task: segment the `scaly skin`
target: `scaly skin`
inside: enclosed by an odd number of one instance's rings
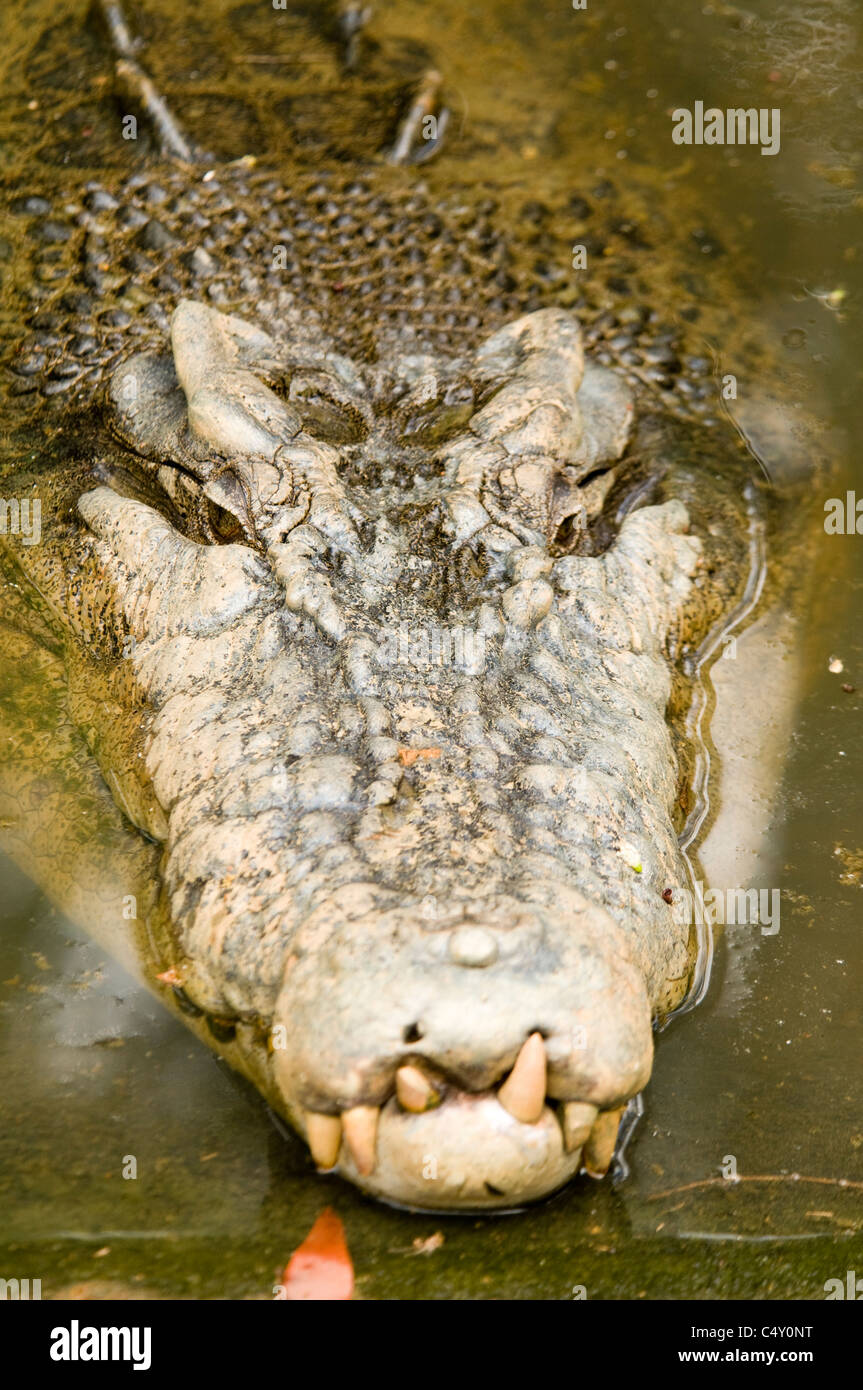
[[[98,243],[117,207],[90,188],[62,284],[12,358],[21,440],[39,414],[74,442],[34,486],[46,503],[44,544],[10,549],[68,669],[68,707],[124,816],[161,847],[159,895],[145,926],[186,1007],[223,1028],[227,1054],[309,1141],[315,1158],[385,1199],[433,1209],[509,1207],[552,1191],[581,1169],[607,1170],[622,1108],[650,1077],[653,1022],[685,998],[696,946],[667,899],[688,880],[677,842],[687,775],[678,755],[687,688],[681,660],[739,596],[746,571],[735,446],[712,446],[699,431],[660,423],[637,382],[585,355],[577,317],[560,306],[517,312],[536,301],[527,285],[465,294],[448,324],[445,289],[463,272],[445,270],[418,288],[407,326],[379,284],[333,316],[335,270],[310,260],[317,279],[244,283],[248,264],[221,263],[212,300],[248,310],[227,314],[170,275],[148,315],[134,318]],[[206,196],[164,170],[177,202],[161,219],[126,220],[172,266]],[[237,195],[280,235],[286,195],[275,185],[224,173]],[[370,194],[386,230],[406,217],[421,246],[429,210]],[[71,311],[84,344],[45,343]],[[393,250],[401,286],[419,273]],[[89,296],[68,307],[82,265]],[[103,399],[110,438],[94,412]]]
[[[701,549],[679,500],[635,510],[603,555],[552,555],[562,495],[571,514],[580,494],[586,523],[602,496],[579,482],[624,453],[633,416],[631,393],[611,370],[584,364],[577,324],[565,310],[539,310],[496,333],[468,361],[359,366],[307,345],[302,349],[319,391],[365,421],[365,441],[352,447],[352,477],[364,477],[364,461],[429,454],[398,435],[417,402],[449,392],[484,401],[433,451],[438,467],[410,505],[394,490],[343,484],[339,449],[317,437],[257,373],[277,374],[299,349],[207,307],[183,300],[172,317],[173,357],[131,357],[110,381],[118,432],[159,470],[165,487],[193,515],[204,492],[243,539],[216,546],[186,537],[156,508],[102,485],[79,498],[74,565],[40,548],[26,563],[69,630],[70,706],[125,814],[163,847],[160,923],[167,962],[198,1009],[270,1034],[267,1086],[303,1132],[320,1116],[358,1115],[378,1133],[341,1144],[340,1169],[373,1193],[416,1206],[509,1205],[551,1191],[580,1168],[583,1143],[564,1146],[565,1116],[615,1112],[647,1082],[652,1060],[651,1024],[683,999],[693,967],[693,942],[662,893],[687,882],[672,823],[678,776],[665,714],[671,688],[668,640],[681,644]],[[547,1071],[539,1092],[561,1105],[524,1124],[492,1096],[531,1035],[542,1034]],[[397,1070],[415,1064],[443,1103],[415,1114],[394,1100]],[[424,670],[422,644],[460,633],[461,651]]]

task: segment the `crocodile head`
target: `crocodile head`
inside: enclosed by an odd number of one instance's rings
[[[693,944],[668,902],[668,887],[686,882],[671,818],[678,778],[665,713],[672,681],[666,647],[682,623],[700,553],[680,502],[632,510],[602,554],[575,553],[612,487],[633,421],[631,392],[614,371],[584,362],[578,323],[564,310],[544,309],[509,324],[469,355],[356,363],[299,329],[269,332],[187,300],[173,313],[170,354],[133,357],[115,372],[110,389],[113,427],[137,461],[78,503],[91,538],[68,598],[73,619],[110,658],[117,720],[94,743],[107,778],[129,818],[163,845],[161,914],[165,957],[196,1007],[237,1025],[261,1088],[307,1139],[314,1159],[385,1199],[421,1208],[509,1207],[552,1191],[583,1167],[597,1175],[609,1169],[624,1106],[645,1084],[652,1065],[652,1022],[682,1001],[692,974]],[[73,698],[87,700],[85,673]]]

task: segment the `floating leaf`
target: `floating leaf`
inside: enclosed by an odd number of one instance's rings
[[[333,1209],[328,1207],[319,1215],[307,1237],[290,1258],[282,1280],[285,1299],[293,1301],[308,1300],[346,1301],[351,1298],[354,1286],[353,1267],[345,1238],[343,1224]]]

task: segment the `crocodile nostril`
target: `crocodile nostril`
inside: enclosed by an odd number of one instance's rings
[[[498,957],[498,943],[493,933],[486,928],[471,926],[462,926],[451,932],[449,943],[449,955],[455,963],[468,967],[480,968],[492,964]]]

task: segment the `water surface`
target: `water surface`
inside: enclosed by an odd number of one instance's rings
[[[459,175],[538,192],[561,180],[587,188],[609,174],[655,197],[695,265],[702,258],[705,334],[724,368],[734,371],[735,336],[710,336],[724,306],[712,302],[711,266],[723,260],[774,350],[790,421],[803,411],[819,426],[799,450],[776,448],[753,403],[762,384],[741,382],[739,415],[776,479],[802,472],[813,480],[799,504],[815,584],[794,654],[795,714],[770,833],[750,867],[753,881],[781,893],[781,928],[774,936],[743,925],[719,936],[707,999],[663,1033],[642,1120],[627,1153],[628,1175],[600,1185],[577,1183],[537,1209],[504,1218],[419,1217],[389,1210],[309,1170],[302,1145],[278,1132],[258,1099],[8,863],[3,866],[0,944],[0,1275],[42,1279],[44,1293],[270,1298],[279,1272],[324,1205],[332,1204],[344,1221],[362,1298],[567,1299],[582,1285],[590,1298],[823,1297],[824,1281],[863,1267],[863,780],[861,776],[863,539],[823,534],[824,499],[863,483],[857,452],[840,444],[859,435],[861,338],[859,10],[851,3],[704,5],[669,0],[659,8],[618,0],[577,13],[563,4],[397,3],[382,8],[375,32],[409,66],[412,38],[432,49],[454,100],[454,142],[429,169],[429,181],[446,181],[446,159],[458,161]],[[708,104],[781,108],[782,149],[774,159],[750,149],[676,147],[670,139],[672,107]],[[185,48],[192,122],[222,74],[227,6],[198,3]],[[32,0],[7,18],[9,70],[23,25],[47,7]],[[236,63],[232,81],[278,83],[278,63]],[[241,134],[274,149],[286,115]],[[315,83],[337,100],[337,73],[325,53]],[[25,111],[25,78],[7,70],[8,102]],[[157,35],[171,7],[150,0],[147,29]],[[820,469],[827,457],[839,457],[841,473],[828,487]],[[258,56],[288,59],[282,32]],[[81,18],[83,5],[53,6],[59,22]],[[128,1156],[137,1160],[137,1179],[121,1176]],[[740,1182],[724,1180],[732,1159]]]

